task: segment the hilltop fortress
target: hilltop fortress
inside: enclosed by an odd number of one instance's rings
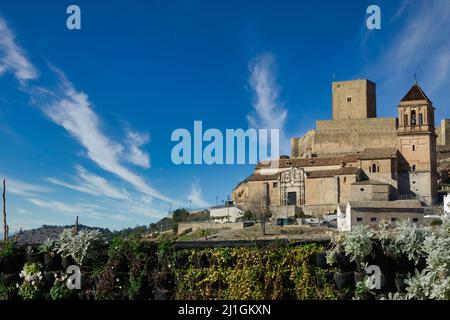
[[[335,211],[338,205],[344,205],[349,202],[376,202],[381,206],[389,201],[404,200],[415,200],[429,206],[437,201],[438,189],[437,154],[438,145],[450,145],[450,120],[445,119],[440,122],[440,127],[435,127],[435,107],[416,81],[397,106],[397,117],[387,118],[377,118],[376,97],[376,84],[368,80],[353,80],[332,83],[332,120],[321,120],[316,122],[316,128],[311,130],[302,137],[291,139],[291,157],[281,157],[277,169],[271,168],[270,164],[262,163],[257,165],[252,175],[240,183],[233,191],[233,200],[236,205],[247,208],[253,203],[256,196],[262,193],[273,212],[286,212],[289,217],[301,208],[304,213],[319,215]]]

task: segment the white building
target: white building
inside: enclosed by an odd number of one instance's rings
[[[354,202],[348,202],[346,206],[341,205],[337,207],[337,220],[338,230],[342,232],[347,231],[351,231],[354,226],[361,225],[376,226],[381,221],[395,222],[405,220],[420,224],[424,224],[424,209],[419,200],[398,200],[396,201],[376,201]]]
[[[210,212],[210,218],[214,220],[214,222],[218,223],[235,222],[239,218],[243,217],[244,210],[241,209],[233,205],[231,201],[222,206],[211,207],[209,210]]]

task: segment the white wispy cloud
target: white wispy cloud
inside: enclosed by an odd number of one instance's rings
[[[408,7],[411,3],[411,0],[403,0],[399,2],[401,3],[400,4],[395,13],[391,18],[390,20],[393,21],[397,19],[401,16],[402,16],[405,11],[406,11]]]
[[[195,181],[191,186],[190,194],[189,194],[188,198],[191,202],[193,207],[196,208],[200,209],[205,208],[209,206],[209,204],[203,197],[202,190],[200,185],[198,181]]]
[[[439,89],[448,83],[450,67],[450,29],[447,24],[450,19],[450,1],[444,0],[429,1],[425,0],[412,2],[404,0],[400,5],[396,19],[407,9],[416,13],[403,16],[404,21],[400,30],[392,35],[384,44],[375,64],[371,64],[368,68],[367,73],[375,74],[383,81],[385,89],[398,88],[398,84],[406,81],[411,83],[414,73],[418,73],[419,82],[426,84],[429,93]]]
[[[179,202],[170,199],[151,186],[144,178],[130,170],[127,165],[132,164],[145,168],[150,168],[150,157],[143,147],[151,140],[149,134],[136,131],[127,125],[124,139],[109,137],[102,129],[101,120],[94,110],[87,94],[76,90],[72,83],[68,80],[62,71],[50,65],[50,69],[56,76],[58,83],[57,87],[41,86],[23,86],[24,92],[29,94],[31,102],[40,108],[47,117],[54,123],[62,127],[83,147],[86,156],[100,168],[115,175],[135,188],[137,192],[129,193],[123,188],[115,186],[105,178],[91,172],[80,166],[76,166],[76,175],[68,182],[52,176],[46,180],[51,183],[84,193],[100,197],[93,202],[79,203],[70,203],[48,198],[41,193],[49,191],[45,188],[15,180],[9,180],[9,192],[26,196],[28,201],[35,206],[66,215],[72,216],[79,215],[97,219],[108,217],[121,222],[130,221],[139,216],[151,217],[155,218],[165,214],[152,200],[156,199],[175,204]],[[35,79],[39,76],[37,70],[25,56],[24,52],[16,42],[14,35],[4,19],[0,18],[0,75],[7,72],[13,73],[17,79],[22,85],[26,80]]]
[[[249,65],[250,73],[249,84],[252,90],[253,95],[253,99],[252,103],[253,109],[251,113],[246,116],[250,127],[258,129],[280,129],[280,147],[284,149],[286,142],[285,125],[288,113],[279,100],[279,87],[276,78],[276,65],[274,55],[267,53],[253,59]]]
[[[24,52],[16,43],[14,34],[8,26],[7,22],[0,16],[0,75],[7,72],[12,72],[16,78],[18,80],[22,82],[33,79],[38,78],[38,73],[34,66],[27,59]]]
[[[7,193],[23,196],[32,196],[37,194],[46,193],[50,192],[51,190],[43,186],[22,181],[15,178],[13,178],[6,176],[1,176],[6,179],[6,189]],[[4,181],[2,177],[1,182]]]
[[[126,131],[126,138],[125,142],[126,150],[124,153],[124,159],[128,161],[133,164],[140,166],[144,168],[150,168],[150,158],[148,154],[140,148],[150,142],[150,137],[148,133],[140,133],[127,128]]]
[[[257,128],[273,128],[283,130],[287,116],[287,112],[279,102],[279,88],[276,81],[275,66],[275,58],[270,54],[264,54],[255,58],[250,64],[250,76],[249,83],[252,89],[254,95],[253,100],[253,112],[247,116],[250,126]]]
[[[101,219],[107,216],[103,213],[99,212],[97,207],[92,205],[82,204],[71,204],[60,201],[49,200],[45,200],[34,198],[29,198],[28,201],[33,204],[39,207],[51,210],[55,212],[70,216],[85,216],[94,219]]]
[[[68,182],[55,178],[47,178],[47,181],[51,182],[51,183],[81,192],[90,194],[98,196],[104,196],[119,199],[129,199],[129,194],[126,190],[122,188],[118,188],[110,184],[107,180],[88,171],[84,167],[77,165],[75,168],[78,175],[74,178],[75,182]]]
[[[169,201],[171,200],[149,185],[144,179],[127,168],[122,162],[124,155],[124,149],[123,145],[112,139],[102,132],[100,121],[97,115],[93,110],[88,97],[85,93],[77,91],[60,70],[54,68],[60,82],[60,87],[58,91],[55,95],[45,97],[51,101],[41,105],[43,111],[51,121],[61,126],[77,141],[84,147],[87,153],[87,157],[93,161],[102,169],[116,175],[129,183],[141,192],[148,195],[164,201]]]

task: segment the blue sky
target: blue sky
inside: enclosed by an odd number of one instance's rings
[[[337,80],[367,78],[377,82],[378,116],[396,116],[396,105],[412,84],[414,74],[437,108],[436,120],[449,116],[450,80],[450,2],[445,0],[329,1],[122,1],[43,1],[1,0],[0,8],[0,175],[7,178],[10,229],[29,228],[47,224],[70,224],[78,214],[82,223],[115,229],[153,222],[168,213],[171,202],[173,209],[180,206],[202,208],[225,199],[237,183],[252,172],[251,165],[173,165],[170,156],[174,143],[170,141],[171,132],[179,127],[192,130],[194,120],[202,120],[204,128],[247,128],[251,126],[281,129],[283,151],[289,151],[287,138],[301,135],[313,128],[316,119],[329,119],[331,115],[331,82],[334,74]],[[82,30],[70,31],[66,28],[66,9],[69,4],[78,4],[82,12]],[[365,26],[366,8],[372,4],[380,5],[382,15],[382,29],[369,31]]]

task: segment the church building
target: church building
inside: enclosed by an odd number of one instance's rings
[[[234,203],[243,208],[250,208],[253,203],[262,193],[274,214],[291,216],[300,210],[306,214],[321,215],[336,211],[337,205],[344,205],[351,201],[360,202],[415,200],[425,205],[432,205],[437,199],[438,188],[437,157],[437,144],[450,144],[449,120],[443,119],[439,128],[435,128],[435,109],[432,102],[416,81],[399,103],[397,109],[397,117],[387,118],[378,118],[376,104],[376,84],[368,80],[353,80],[332,83],[332,120],[321,120],[316,122],[316,128],[309,131],[303,137],[291,139],[291,155],[281,157],[276,164],[263,162],[257,165],[252,175],[237,185],[232,194]]]

